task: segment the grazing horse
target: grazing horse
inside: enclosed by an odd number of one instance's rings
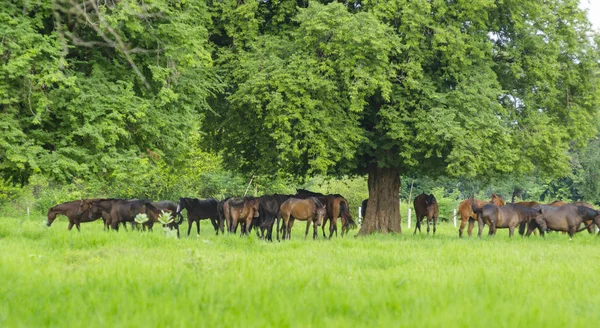
[[[104,199],[97,199],[87,202],[83,202],[80,207],[80,211],[90,210],[90,217],[94,211],[100,211],[110,213],[110,217],[104,225],[109,226],[114,230],[118,231],[119,222],[124,225],[127,222],[134,222],[135,217],[139,214],[146,214],[149,219],[147,225],[151,231],[154,222],[158,222],[158,218],[161,214],[161,211],[155,207],[148,201],[144,200]]]
[[[421,222],[424,217],[428,218],[427,219],[427,235],[430,231],[430,220],[433,220],[433,233],[435,236],[436,229],[436,225],[438,217],[438,210],[439,212],[437,201],[433,194],[427,195],[423,193],[416,197],[413,203],[415,211],[416,219],[416,223],[415,230],[413,234],[416,234],[418,228],[421,233]]]
[[[483,224],[488,224],[489,228],[489,235],[495,235],[497,228],[509,228],[509,237],[513,237],[515,228],[521,224],[529,222],[542,215],[542,210],[538,207],[529,207],[516,204],[507,204],[502,206],[498,206],[494,204],[486,204],[479,208],[476,203],[473,203],[473,212],[476,213],[479,227],[478,237],[481,237]]]
[[[278,194],[272,195],[266,195],[259,197],[259,215],[253,223],[253,226],[257,226],[257,235],[260,232],[259,238],[264,239],[265,237],[265,231],[266,233],[266,239],[272,242],[272,230],[276,219],[279,215],[280,208],[281,204],[291,197],[290,195]]]
[[[475,213],[473,213],[472,206],[473,202],[477,207],[481,207],[486,204],[491,203],[496,205],[501,206],[505,204],[501,197],[494,193],[491,198],[489,202],[484,201],[471,198],[465,200],[461,202],[458,209],[460,213],[461,217],[461,224],[459,228],[459,237],[463,238],[462,237],[464,228],[468,220],[469,225],[468,230],[468,235],[471,236],[474,223],[476,219]]]
[[[318,198],[321,203],[326,205],[326,214],[323,221],[322,227],[323,237],[327,238],[325,231],[325,225],[329,219],[330,220],[329,231],[330,231],[329,238],[332,238],[334,231],[337,237],[337,219],[342,218],[342,228],[341,235],[343,236],[351,229],[355,229],[358,225],[353,221],[349,211],[349,206],[347,200],[339,194],[332,194],[326,195],[302,189],[297,189],[297,194],[292,197],[299,198],[314,197]]]
[[[307,221],[305,236],[305,240],[312,222],[314,225],[314,230],[313,239],[316,239],[318,235],[318,227],[322,224],[324,216],[326,215],[326,205],[322,204],[317,197],[309,197],[304,199],[290,198],[281,204],[280,209],[280,213],[277,223],[277,228],[279,231],[279,218],[283,220],[284,231],[282,239],[291,239],[291,229],[295,219],[303,221]]]
[[[186,198],[179,198],[176,213],[177,215],[181,215],[181,212],[185,209],[187,209],[188,223],[188,228],[187,235],[189,236],[194,222],[196,222],[197,230],[197,234],[200,235],[200,220],[206,219],[210,219],[211,223],[218,234],[218,223],[219,219],[218,206],[218,202],[213,198],[206,199]]]
[[[519,233],[522,237],[523,236],[529,224],[534,224],[535,226],[535,221],[531,220],[530,221],[519,224]],[[524,201],[515,203],[514,204],[527,207],[532,207],[540,205],[540,203],[533,201]],[[535,232],[534,230],[534,234],[538,234]]]
[[[241,234],[244,235],[249,233],[252,227],[252,222],[254,218],[259,216],[259,202],[258,198],[248,196],[243,198],[231,198],[226,202],[228,211],[225,213],[228,223],[228,232],[235,233],[237,229],[238,223],[242,222],[242,229]]]
[[[62,203],[49,208],[47,216],[48,217],[46,225],[50,227],[58,214],[65,215],[68,219],[69,223],[68,228],[69,232],[73,226],[76,226],[77,230],[80,231],[80,222],[91,222],[101,218],[105,221],[109,218],[109,214],[105,212],[100,211],[96,211],[90,215],[89,209],[82,213],[80,210],[81,204],[87,200],[83,199],[79,200]]]
[[[171,229],[176,229],[178,238],[180,234],[179,231],[179,226],[183,221],[183,217],[181,213],[177,213],[177,203],[170,201],[166,200],[166,201],[151,202],[152,205],[163,212],[170,213],[170,218],[174,221],[166,226]]]
[[[588,207],[574,204],[566,204],[559,207],[551,206],[539,206],[543,214],[535,219],[541,235],[543,237],[546,230],[549,229],[557,231],[563,231],[568,232],[571,240],[575,233],[587,229],[591,223],[578,230],[578,227],[584,222],[589,222],[591,221],[597,225],[600,225],[600,211],[595,210]],[[528,230],[526,236],[530,236],[530,235],[534,228],[531,224]]]

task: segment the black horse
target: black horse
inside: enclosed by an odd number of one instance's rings
[[[176,211],[176,215],[180,215],[183,209],[187,209],[188,223],[188,230],[187,234],[189,237],[193,223],[196,222],[198,236],[200,233],[200,220],[206,219],[210,219],[215,230],[218,234],[219,222],[218,201],[213,198],[206,199],[186,198],[179,198],[178,205]]]

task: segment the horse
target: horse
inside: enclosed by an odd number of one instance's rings
[[[305,236],[305,240],[312,222],[314,225],[314,230],[313,239],[316,239],[318,235],[318,227],[322,224],[324,216],[326,215],[326,205],[322,204],[317,197],[309,197],[304,199],[290,198],[281,204],[280,209],[280,214],[277,221],[277,228],[279,231],[279,219],[283,219],[283,226],[285,227],[282,239],[291,239],[291,229],[295,219],[303,221],[307,221]]]
[[[433,220],[433,235],[435,235],[439,209],[438,206],[437,201],[433,194],[427,195],[423,193],[419,195],[415,198],[413,203],[415,211],[416,219],[416,223],[415,230],[413,235],[417,233],[417,228],[421,233],[421,222],[424,216],[427,218],[427,235],[430,231],[430,226],[429,224],[430,220]]]
[[[509,228],[509,237],[513,237],[515,228],[523,223],[526,223],[536,219],[542,214],[542,210],[538,207],[529,207],[516,204],[507,204],[502,206],[498,206],[494,204],[486,204],[480,208],[474,202],[472,206],[473,213],[476,213],[479,227],[478,237],[481,237],[483,227],[484,223],[489,225],[489,235],[495,235],[497,228]]]
[[[593,221],[585,221],[587,222],[583,222],[586,227],[586,228],[590,234],[593,234],[595,229],[595,225]],[[583,206],[594,210],[594,206],[588,203],[579,201],[580,202],[575,202],[569,203],[579,206]],[[568,204],[561,200],[556,200],[551,203],[547,205],[549,206],[558,207]],[[535,222],[531,222],[530,224],[534,225],[533,229],[539,228],[537,226]],[[567,232],[562,230],[562,234],[566,234]],[[520,229],[520,233],[522,234],[521,231]],[[535,234],[535,230],[534,229],[534,234]]]
[[[70,231],[74,225],[80,232],[80,222],[91,222],[101,218],[105,221],[108,219],[109,215],[108,213],[100,211],[96,211],[90,216],[89,209],[85,212],[80,212],[79,209],[82,203],[87,200],[83,199],[82,200],[78,200],[61,203],[49,208],[47,215],[47,221],[46,225],[50,227],[58,214],[65,215],[68,219],[69,222],[68,229]]]
[[[258,198],[259,202],[259,216],[254,220],[252,224],[257,227],[257,235],[262,239],[266,239],[272,242],[272,230],[276,219],[279,215],[280,208],[281,204],[291,197],[290,195],[278,194],[272,195],[265,195]],[[258,234],[260,229],[260,235]]]
[[[471,198],[465,200],[460,203],[458,209],[461,216],[461,224],[459,230],[459,237],[463,238],[462,237],[464,228],[468,220],[469,223],[468,234],[471,237],[474,224],[476,218],[475,213],[473,213],[472,206],[473,201],[477,207],[481,207],[486,204],[491,203],[496,205],[501,206],[505,204],[502,198],[496,194],[493,193],[489,202],[484,201]]]
[[[259,216],[259,201],[257,198],[248,196],[243,198],[231,198],[226,202],[228,211],[225,215],[228,220],[228,227],[229,232],[234,233],[236,232],[239,221],[242,221],[242,230],[241,234],[244,235],[249,233],[252,227],[252,222],[254,218]],[[229,213],[229,218],[227,214],[227,213]]]
[[[326,214],[323,221],[322,228],[323,237],[327,238],[325,231],[325,225],[329,219],[330,220],[329,231],[330,233],[328,239],[332,238],[334,231],[337,238],[337,219],[342,218],[342,229],[341,234],[342,238],[350,229],[355,229],[357,226],[353,220],[349,211],[349,206],[347,201],[341,194],[330,194],[326,195],[302,189],[297,189],[297,193],[294,197],[299,198],[314,197],[318,198],[321,203],[326,205]]]
[[[109,226],[114,230],[118,231],[119,223],[125,225],[125,222],[134,222],[135,217],[139,214],[146,214],[150,220],[146,224],[151,231],[154,223],[158,221],[158,217],[161,215],[161,211],[152,205],[149,201],[136,199],[132,200],[116,199],[112,198],[110,199],[97,199],[82,203],[80,207],[80,211],[90,210],[90,217],[94,211],[100,211],[110,213],[110,218],[105,222],[105,226]]]
[[[206,219],[210,219],[211,223],[218,235],[218,225],[219,215],[217,207],[219,203],[213,198],[206,199],[188,198],[181,197],[178,201],[176,211],[176,215],[181,215],[181,212],[185,209],[187,210],[188,222],[188,229],[187,234],[189,237],[194,222],[196,223],[198,236],[200,233],[200,220]]]
[[[365,217],[369,199],[368,198],[364,200],[363,200],[361,204],[361,211],[360,209],[362,219],[364,220]]]
[[[181,213],[177,213],[177,203],[167,200],[164,201],[151,202],[152,205],[163,212],[166,212],[170,214],[170,220],[174,221],[168,224],[167,223],[167,227],[171,229],[176,229],[178,238],[180,234],[179,230],[179,226],[183,221],[183,217]]]
[[[581,223],[591,221],[597,225],[600,225],[600,211],[595,210],[585,206],[582,206],[571,203],[572,204],[565,204],[559,207],[553,206],[538,206],[542,212],[542,215],[536,218],[535,222],[539,227],[540,235],[544,238],[544,234],[547,229],[558,231],[563,231],[568,232],[571,240],[575,233],[587,229],[592,223],[587,224],[584,228],[578,229]],[[534,228],[531,224],[528,230],[526,236],[530,236],[530,235]]]
[[[218,228],[216,234],[218,235],[219,231],[219,229],[223,235],[224,233],[224,222],[226,221],[225,214],[225,203],[231,198],[229,197],[225,198],[225,199],[218,201],[217,205],[218,221]]]
[[[523,236],[529,224],[535,224],[535,221],[530,221],[526,222],[522,222],[519,226],[519,231],[518,231],[521,236]],[[532,207],[540,205],[540,203],[535,201],[524,201],[515,203],[514,204],[527,207]],[[534,230],[534,234],[538,234],[535,232]]]

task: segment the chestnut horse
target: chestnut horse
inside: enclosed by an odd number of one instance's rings
[[[427,219],[427,235],[430,231],[430,220],[433,220],[433,233],[435,236],[437,219],[438,219],[439,210],[437,201],[433,194],[427,195],[423,193],[419,195],[415,198],[413,203],[415,211],[416,219],[415,231],[414,231],[413,235],[417,233],[417,228],[421,233],[421,222],[424,217],[428,218]]]
[[[461,224],[459,230],[459,237],[463,238],[462,237],[464,228],[468,220],[469,223],[468,232],[468,236],[472,236],[472,232],[474,225],[474,223],[477,219],[475,214],[472,209],[473,202],[478,207],[482,207],[486,204],[492,203],[498,206],[501,206],[505,204],[502,198],[496,194],[493,193],[489,202],[479,200],[472,198],[467,199],[461,202],[458,209],[461,216]]]
[[[225,204],[225,217],[228,223],[228,232],[235,233],[237,229],[238,223],[242,223],[241,235],[244,235],[249,233],[252,227],[252,222],[254,218],[259,216],[259,199],[254,197],[247,196],[243,198],[230,198]]]
[[[316,197],[320,202],[326,206],[326,214],[323,221],[322,226],[323,237],[327,238],[325,231],[325,226],[328,220],[330,220],[329,231],[329,238],[333,237],[334,231],[337,237],[337,219],[341,217],[342,221],[341,237],[342,236],[350,231],[348,230],[357,228],[356,224],[353,220],[349,210],[349,206],[347,201],[341,194],[330,194],[326,195],[303,189],[297,189],[297,194],[293,197],[297,198]]]
[[[317,197],[309,197],[304,199],[294,198],[290,198],[280,205],[280,214],[277,223],[277,237],[279,240],[279,219],[282,218],[284,230],[282,239],[291,239],[291,229],[295,220],[307,221],[305,236],[306,240],[311,223],[313,223],[314,227],[313,239],[317,239],[318,233],[318,227],[322,224],[324,216],[326,215],[326,205],[322,204]]]

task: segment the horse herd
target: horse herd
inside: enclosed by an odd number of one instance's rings
[[[314,227],[313,238],[316,239],[318,234],[317,226],[322,226],[323,237],[327,238],[325,231],[325,224],[329,220],[329,239],[337,232],[337,219],[341,217],[342,225],[341,232],[342,236],[350,230],[356,228],[356,224],[351,217],[347,200],[339,194],[321,194],[298,188],[296,195],[275,194],[258,197],[232,197],[218,201],[214,199],[180,198],[177,203],[170,201],[151,202],[146,200],[131,200],[110,198],[106,199],[82,199],[59,204],[50,208],[48,214],[47,226],[50,226],[59,213],[68,217],[70,231],[74,225],[79,231],[81,222],[89,222],[102,219],[106,229],[118,230],[120,224],[126,228],[126,222],[134,223],[139,214],[145,214],[149,220],[142,227],[151,230],[153,225],[158,222],[161,215],[168,213],[170,220],[164,226],[176,230],[179,237],[179,227],[183,222],[182,210],[187,210],[188,236],[195,222],[198,235],[200,232],[200,220],[209,219],[217,233],[224,233],[226,223],[228,232],[235,233],[240,225],[242,235],[249,234],[253,227],[259,237],[272,240],[273,223],[277,222],[277,240],[281,230],[283,239],[290,239],[292,226],[295,220],[307,222],[305,237],[307,236],[311,223]],[[283,223],[280,229],[280,219]]]
[[[569,234],[570,238],[576,233],[587,229],[590,233],[594,233],[594,225],[600,227],[600,211],[595,210],[592,204],[581,202],[566,203],[558,200],[548,204],[543,204],[531,201],[506,204],[500,196],[492,194],[490,201],[482,201],[473,197],[460,202],[458,210],[461,217],[461,224],[459,230],[459,237],[463,237],[463,231],[468,221],[468,233],[471,237],[474,223],[478,221],[478,234],[480,238],[485,224],[489,225],[489,235],[495,235],[498,228],[508,228],[510,238],[514,235],[515,228],[519,227],[519,234],[529,236],[537,231],[542,236],[548,231],[561,231]],[[427,217],[427,231],[429,234],[429,221],[433,221],[433,230],[435,235],[438,212],[438,205],[435,196],[422,194],[415,198],[414,203],[416,218],[415,234],[420,228],[420,223],[423,218]],[[366,207],[365,201],[362,207]]]
[[[163,213],[168,213],[171,219],[165,226],[176,230],[179,237],[179,227],[183,222],[182,210],[187,210],[188,236],[195,222],[198,235],[200,231],[200,220],[209,219],[217,234],[224,233],[226,223],[228,232],[236,234],[238,226],[241,226],[241,235],[247,235],[254,228],[260,238],[272,240],[273,225],[277,222],[277,241],[281,231],[283,239],[290,239],[292,226],[295,220],[307,221],[305,239],[312,223],[313,227],[313,239],[317,238],[318,226],[322,226],[323,238],[330,238],[337,233],[337,219],[342,218],[341,236],[357,226],[352,219],[347,200],[339,194],[321,194],[298,188],[296,195],[275,194],[258,197],[231,197],[219,201],[213,199],[180,198],[177,203],[170,201],[151,202],[146,200],[104,199],[84,199],[64,203],[51,207],[48,211],[47,226],[50,226],[58,214],[68,216],[70,231],[74,225],[79,231],[81,222],[90,222],[102,218],[106,229],[119,230],[119,224],[126,227],[125,222],[133,222],[138,214],[146,214],[149,220],[142,225],[150,230]],[[572,238],[574,234],[587,229],[590,233],[594,233],[595,226],[600,226],[600,211],[595,210],[592,205],[584,202],[565,203],[561,201],[555,201],[549,204],[530,202],[505,203],[500,196],[493,193],[489,201],[478,200],[472,197],[461,202],[458,208],[461,219],[459,237],[463,237],[463,230],[468,222],[468,235],[472,235],[474,223],[478,222],[478,236],[481,237],[483,226],[489,225],[489,235],[495,235],[498,228],[508,228],[511,238],[517,226],[521,235],[529,236],[537,231],[542,237],[546,231],[561,231],[568,234]],[[430,221],[433,221],[433,234],[435,234],[439,209],[437,202],[433,194],[420,194],[414,200],[416,221],[414,234],[421,231],[421,221],[427,217],[427,233],[430,233]],[[368,198],[362,202],[361,213],[364,218],[368,204]],[[325,232],[325,224],[329,220],[329,237]]]

